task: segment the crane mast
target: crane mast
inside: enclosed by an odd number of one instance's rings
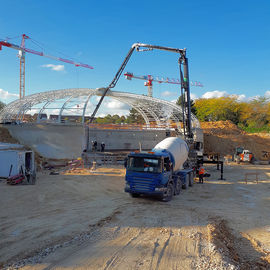
[[[21,48],[23,49],[19,50],[19,51],[18,55],[20,59],[20,82],[19,97],[20,99],[25,97],[25,39],[26,39],[30,38],[24,34],[22,35]]]

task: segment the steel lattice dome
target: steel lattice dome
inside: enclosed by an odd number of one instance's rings
[[[0,113],[0,122],[12,122],[14,121],[23,122],[24,116],[30,112],[35,112],[37,115],[37,121],[39,121],[40,117],[45,111],[50,109],[58,112],[58,116],[56,122],[61,122],[61,117],[71,111],[72,111],[81,116],[81,122],[84,123],[86,116],[91,114],[94,109],[89,102],[92,97],[102,95],[104,90],[103,88],[94,89],[84,88],[74,88],[70,89],[54,90],[39,93],[27,96],[25,98],[16,100],[8,104]],[[144,119],[147,126],[153,123],[157,126],[163,126],[170,122],[179,126],[182,121],[182,108],[174,103],[167,101],[147,96],[124,92],[112,91],[108,91],[106,97],[112,98],[128,105],[140,113]],[[192,114],[192,128],[199,128],[200,126],[198,119]],[[80,103],[80,106],[74,105]]]

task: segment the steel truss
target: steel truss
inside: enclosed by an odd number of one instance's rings
[[[55,90],[43,92],[27,96],[22,99],[15,100],[7,105],[0,113],[0,121],[3,123],[7,122],[22,121],[25,114],[33,109],[36,105],[45,103],[37,110],[38,117],[37,121],[39,121],[41,115],[46,109],[50,109],[49,104],[62,102],[61,107],[59,104],[57,108],[59,110],[58,121],[59,123],[68,103],[72,103],[73,100],[80,98],[81,100],[82,106],[76,109],[80,114],[83,123],[84,123],[87,110],[86,109],[89,104],[90,98],[94,96],[102,96],[104,92],[104,88],[93,89],[85,88],[73,88],[71,89]],[[147,96],[124,92],[113,91],[109,90],[106,95],[106,96],[129,105],[141,114],[144,119],[147,126],[148,126],[152,123],[159,127],[163,127],[170,124],[174,124],[181,130],[180,123],[182,120],[182,108],[174,103],[167,101]],[[198,119],[192,114],[191,116],[192,128],[199,128],[200,126]]]

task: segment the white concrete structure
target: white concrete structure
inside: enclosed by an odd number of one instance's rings
[[[27,123],[20,125],[7,125],[5,126],[13,137],[17,139],[20,143],[29,147],[37,152],[44,157],[56,159],[74,159],[80,157],[83,150],[84,150],[86,141],[83,125],[72,125],[50,124],[35,124]],[[105,142],[105,148],[107,151],[114,150],[130,150],[139,149],[139,143],[142,143],[142,149],[150,150],[160,141],[166,137],[166,130],[146,130],[142,131],[136,130],[108,130],[90,129],[89,139],[91,144],[91,140],[96,140],[99,147],[101,142]]]

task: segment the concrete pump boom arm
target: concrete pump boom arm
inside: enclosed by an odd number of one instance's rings
[[[173,52],[182,54],[185,54],[186,50],[187,49],[181,49],[168,47],[152,45],[148,44],[138,43],[134,43],[132,46],[132,48],[136,48],[137,51],[139,51],[139,48],[142,47],[148,48],[150,50],[156,49],[161,50]]]
[[[103,92],[101,97],[95,109],[90,118],[90,124],[93,120],[104,98],[109,90],[110,89],[115,87],[130,58],[136,48],[136,51],[149,51],[155,49],[159,50],[168,51],[180,54],[179,63],[180,70],[181,90],[184,89],[185,93],[185,99],[182,103],[183,109],[183,116],[184,134],[186,128],[188,134],[185,134],[191,140],[193,136],[191,130],[191,115],[190,96],[189,79],[188,64],[188,60],[186,57],[186,49],[182,49],[160,46],[141,43],[134,43],[131,47],[128,53],[112,81],[108,87],[101,89]],[[181,65],[183,65],[184,72],[184,76],[182,76]],[[141,47],[147,49],[140,49]],[[182,96],[183,98],[183,93]]]

